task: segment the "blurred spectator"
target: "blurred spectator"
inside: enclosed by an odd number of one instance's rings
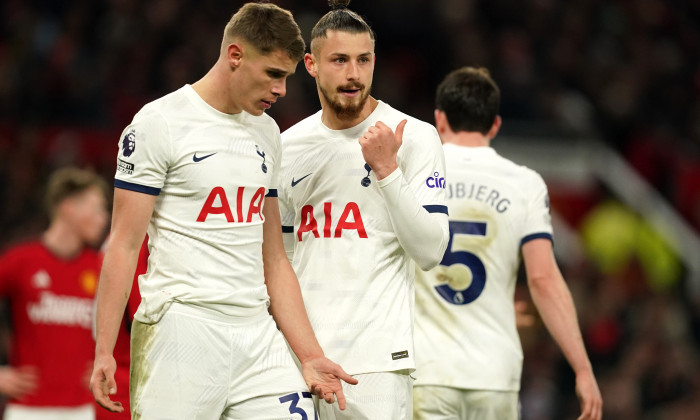
[[[89,171],[72,168],[63,168],[53,173],[49,179],[45,197],[50,220],[49,227],[39,239],[17,245],[6,251],[0,258],[0,295],[8,299],[13,328],[8,366],[0,366],[0,393],[11,398],[3,417],[7,420],[31,418],[90,420],[94,418],[94,410],[88,384],[94,351],[94,342],[92,338],[93,304],[101,262],[100,254],[91,248],[102,241],[108,219],[107,202],[107,186],[102,178]]]

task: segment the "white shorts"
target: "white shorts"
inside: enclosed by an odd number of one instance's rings
[[[519,420],[518,392],[512,391],[494,391],[468,390],[438,386],[415,386],[413,393],[413,401],[414,407],[413,414],[415,420]]]
[[[168,419],[172,420],[221,419],[311,419],[315,417],[313,400],[282,336],[266,309],[258,315],[250,317],[233,317],[208,309],[174,302],[157,324],[144,324],[134,320],[131,336],[131,359],[130,396],[133,419]]]
[[[316,400],[320,420],[410,420],[412,416],[412,394],[413,380],[410,376],[408,370],[373,373],[353,375],[358,381],[358,385],[352,385],[342,382],[343,391],[346,398],[347,406],[345,410],[341,411],[338,406],[337,402],[331,405],[322,400]]]
[[[95,420],[95,410],[94,405],[90,404],[74,407],[33,407],[9,403],[6,407],[3,420],[44,420],[48,419],[55,420]]]

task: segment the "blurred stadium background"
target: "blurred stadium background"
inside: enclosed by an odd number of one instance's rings
[[[448,71],[463,65],[487,66],[501,88],[504,128],[492,146],[504,155],[540,171],[549,185],[555,226],[556,253],[577,305],[584,336],[605,400],[605,419],[700,419],[700,34],[700,0],[354,0],[350,7],[364,16],[377,32],[376,62],[373,95],[416,117],[432,122],[434,87]],[[143,104],[202,77],[217,57],[222,27],[243,1],[192,0],[2,0],[0,8],[0,248],[41,231],[47,224],[41,209],[41,194],[49,171],[70,164],[94,168],[108,180],[113,179],[119,133]],[[574,419],[578,409],[572,373],[540,322],[522,332],[525,362],[521,394],[524,420]],[[314,81],[300,65],[288,84],[288,95],[270,111],[283,129],[319,109]],[[325,1],[273,1],[293,11],[307,40],[312,26],[328,9]],[[523,280],[517,292],[518,299],[529,299]]]

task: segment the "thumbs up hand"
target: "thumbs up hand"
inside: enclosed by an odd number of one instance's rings
[[[403,119],[397,126],[395,132],[383,122],[379,121],[368,129],[359,141],[364,159],[374,172],[379,181],[393,172],[398,166],[396,159],[398,151],[402,143],[402,137],[407,120]]]

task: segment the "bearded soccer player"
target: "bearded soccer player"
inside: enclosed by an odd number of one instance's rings
[[[0,256],[0,294],[10,302],[13,336],[9,357],[10,365],[0,367],[0,392],[10,398],[4,416],[4,420],[93,420],[95,412],[88,386],[88,381],[94,350],[92,331],[93,300],[101,263],[100,253],[91,247],[98,245],[103,238],[108,220],[106,182],[91,171],[72,168],[56,170],[49,178],[45,198],[51,223],[40,239],[16,246]]]
[[[347,8],[347,1],[332,2],[335,9],[321,18],[312,30],[310,54],[305,55],[306,70],[315,78],[322,109],[283,133],[282,174],[280,184],[280,197],[285,243],[299,279],[310,320],[323,348],[360,382],[355,387],[344,386],[349,409],[344,414],[334,405],[321,404],[321,419],[411,419],[412,380],[409,374],[414,369],[413,324],[414,260],[425,270],[438,263],[447,245],[448,231],[444,184],[444,158],[436,130],[429,124],[411,117],[370,96],[375,59],[373,31],[361,17]]]
[[[117,392],[114,379],[116,364],[113,352],[142,242],[148,232],[149,271],[138,280],[142,299],[131,329],[130,403],[133,418],[204,419],[256,419],[314,417],[311,392],[324,395],[328,402],[344,402],[338,376],[355,383],[340,367],[326,358],[314,335],[305,312],[298,283],[284,252],[277,199],[281,148],[279,128],[264,112],[286,93],[286,79],[293,73],[306,48],[298,27],[289,11],[268,3],[247,3],[235,13],[224,29],[218,60],[204,77],[142,107],[121,137],[116,173],[113,221],[98,290],[95,363],[90,385],[97,403],[112,411],[123,411],[120,402],[109,398]],[[287,343],[302,363],[301,375],[293,361]]]
[[[518,402],[523,356],[517,330],[513,302],[517,271],[522,257],[532,298],[548,330],[560,346],[576,375],[576,391],[581,403],[581,420],[597,420],[601,419],[602,399],[582,339],[572,298],[554,258],[547,186],[539,174],[502,157],[489,145],[501,126],[499,111],[500,91],[486,69],[466,67],[450,73],[438,87],[435,114],[436,126],[443,142],[450,179],[448,183],[448,205],[450,213],[450,243],[440,265],[427,273],[419,272],[416,279],[416,349],[417,377],[414,394],[415,420],[515,420],[519,419]]]

